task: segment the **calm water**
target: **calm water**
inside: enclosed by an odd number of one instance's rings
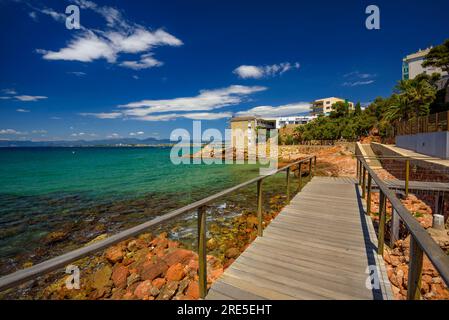
[[[77,247],[101,234],[115,232],[122,229],[209,195],[258,175],[258,166],[251,165],[173,165],[169,158],[170,148],[22,148],[18,149],[0,149],[0,273],[11,271],[25,261],[39,261],[62,251]],[[59,231],[67,234],[62,241],[50,245],[46,239],[48,232]],[[48,252],[51,247],[52,253]]]

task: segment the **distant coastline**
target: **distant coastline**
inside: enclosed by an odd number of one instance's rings
[[[0,148],[9,148],[32,147],[169,147],[173,146],[175,142],[171,141],[168,139],[161,139],[151,138],[143,139],[123,138],[121,139],[90,140],[92,141],[84,140],[80,140],[72,141],[68,140],[52,141],[11,140],[0,140]]]

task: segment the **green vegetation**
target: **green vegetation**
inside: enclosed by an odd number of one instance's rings
[[[286,136],[284,143],[289,144],[312,140],[337,140],[341,139],[354,140],[365,136],[374,135],[386,137],[394,122],[411,119],[433,113],[449,110],[449,81],[446,81],[445,88],[438,90],[437,83],[440,79],[440,74],[422,74],[411,80],[402,80],[398,82],[391,96],[386,98],[378,97],[367,107],[362,112],[360,103],[356,104],[354,110],[350,110],[348,103],[340,102],[333,105],[333,110],[329,116],[320,116],[315,120],[305,125],[300,126],[295,129],[295,136]],[[438,67],[445,71],[449,72],[449,38],[442,45],[435,47],[429,52],[424,65]]]

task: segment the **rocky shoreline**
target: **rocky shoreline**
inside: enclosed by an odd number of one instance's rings
[[[14,290],[9,290],[1,294],[2,299],[74,299],[78,300],[117,299],[167,300],[172,299],[198,299],[199,295],[198,286],[198,254],[192,249],[192,242],[188,244],[170,239],[170,235],[176,234],[182,226],[176,223],[168,232],[160,232],[156,237],[149,233],[145,233],[135,238],[129,239],[109,248],[103,253],[85,258],[75,263],[81,270],[80,279],[80,289],[66,289],[66,283],[67,275],[50,274],[21,286]],[[256,237],[257,233],[257,219],[253,209],[233,207],[240,214],[230,218],[220,217],[209,223],[209,234],[207,243],[208,285],[210,286]],[[276,216],[285,203],[285,197],[278,195],[270,198],[265,205],[264,222],[264,228]],[[87,244],[104,239],[107,235],[102,234]],[[59,234],[53,234],[57,238]]]

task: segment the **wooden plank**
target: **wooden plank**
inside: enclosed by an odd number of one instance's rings
[[[371,289],[366,288],[367,268],[369,264],[384,261],[375,254],[376,246],[373,242],[375,238],[374,230],[358,201],[355,178],[348,179],[315,177],[290,202],[264,231],[264,236],[256,239],[236,260],[212,286],[207,299],[214,299],[214,295],[221,294],[238,299],[255,296],[267,299],[373,299],[375,295]],[[385,285],[381,285],[383,291],[392,291]],[[385,298],[392,295],[382,293]],[[385,274],[381,279],[388,279]]]

